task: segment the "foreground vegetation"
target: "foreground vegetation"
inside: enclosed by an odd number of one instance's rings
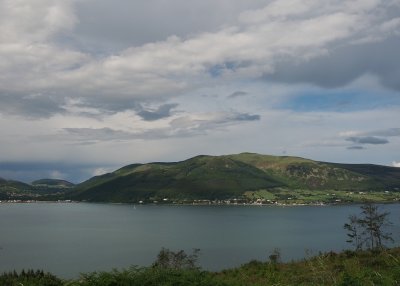
[[[51,286],[97,286],[174,285],[255,285],[371,285],[400,285],[400,247],[386,250],[347,251],[337,254],[332,252],[295,262],[283,263],[279,262],[279,252],[272,253],[268,262],[252,261],[238,268],[215,272],[204,271],[189,263],[190,257],[181,252],[171,252],[164,250],[167,254],[178,257],[174,262],[174,258],[168,258],[161,264],[156,262],[150,267],[132,267],[128,269],[82,274],[79,279],[66,281],[49,274],[31,271],[20,273],[8,273],[0,276],[0,285]]]

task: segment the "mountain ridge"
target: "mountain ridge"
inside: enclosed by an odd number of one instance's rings
[[[334,190],[344,192],[369,192],[373,191],[382,192],[388,191],[395,192],[399,191],[400,185],[400,169],[396,168],[370,164],[345,164],[316,161],[299,157],[265,155],[247,152],[238,154],[215,156],[201,155],[177,162],[156,162],[141,164],[131,164],[123,167],[113,172],[92,178],[80,184],[69,194],[69,198],[77,200],[94,201],[133,202],[166,198],[177,200],[208,200],[246,197],[246,193],[264,191],[273,192],[280,189],[291,190],[304,190],[317,191]]]
[[[234,200],[246,202],[318,203],[323,202],[360,202],[366,199],[383,202],[400,201],[400,168],[369,164],[348,164],[317,161],[299,157],[266,155],[246,152],[244,153],[218,156],[200,155],[177,162],[158,162],[129,164],[107,174],[96,176],[76,185],[64,180],[54,179],[40,179],[29,184],[0,178],[0,199],[65,200],[96,202],[125,202],[129,203],[162,201],[173,202],[184,202]]]

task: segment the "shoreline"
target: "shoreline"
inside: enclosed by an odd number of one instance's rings
[[[308,206],[317,207],[340,206],[344,206],[359,205],[365,203],[366,201],[353,202],[317,203],[294,203],[290,204],[280,203],[271,203],[267,204],[253,203],[145,203],[123,202],[104,202],[63,200],[53,201],[29,200],[24,201],[22,200],[0,200],[0,205],[5,204],[52,204],[78,204],[82,203],[87,204],[102,204],[121,205],[144,206],[188,206],[199,207],[203,206],[224,207],[230,206],[233,207],[301,207]],[[400,201],[386,201],[384,202],[368,201],[374,204],[389,205],[400,204]]]

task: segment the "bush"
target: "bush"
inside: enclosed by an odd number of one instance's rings
[[[0,276],[0,285],[9,286],[22,286],[20,285],[29,286],[59,286],[63,285],[62,280],[53,275],[49,273],[44,273],[43,271],[37,270],[38,271],[30,270],[27,271],[23,270],[19,273],[15,271],[1,274]]]

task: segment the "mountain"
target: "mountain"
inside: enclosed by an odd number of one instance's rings
[[[267,192],[275,197],[282,196],[281,192],[293,192],[283,194],[289,199],[296,190],[312,191],[316,193],[327,190],[331,190],[343,192],[387,192],[400,191],[400,168],[371,165],[364,165],[340,164],[315,161],[297,157],[263,155],[251,153],[241,153],[241,154],[218,156],[199,156],[180,162],[167,163],[157,162],[145,164],[135,164],[126,166],[114,172],[92,178],[76,186],[74,190],[68,194],[68,198],[77,200],[96,201],[129,202],[156,200],[167,198],[174,200],[191,200],[200,199],[209,200],[248,197],[250,193],[253,197],[261,192]]]
[[[4,200],[17,198],[22,197],[26,194],[30,192],[32,188],[29,184],[25,184],[25,183],[13,180],[7,180],[3,178],[0,178],[0,200]]]
[[[0,178],[0,192],[6,192],[4,191],[15,192],[21,192],[25,190],[30,190],[31,188],[32,187],[28,184],[21,182],[13,180],[7,180],[3,178]]]
[[[75,186],[74,184],[65,180],[55,179],[42,179],[34,181],[31,184],[34,186],[41,186],[52,187],[67,188],[71,188]]]
[[[7,180],[3,178],[0,178],[0,200],[25,200],[36,199],[49,200],[58,199],[58,195],[66,192],[71,190],[75,185],[65,180],[47,179],[43,179],[35,181],[30,184],[27,184],[19,181],[11,180]]]

